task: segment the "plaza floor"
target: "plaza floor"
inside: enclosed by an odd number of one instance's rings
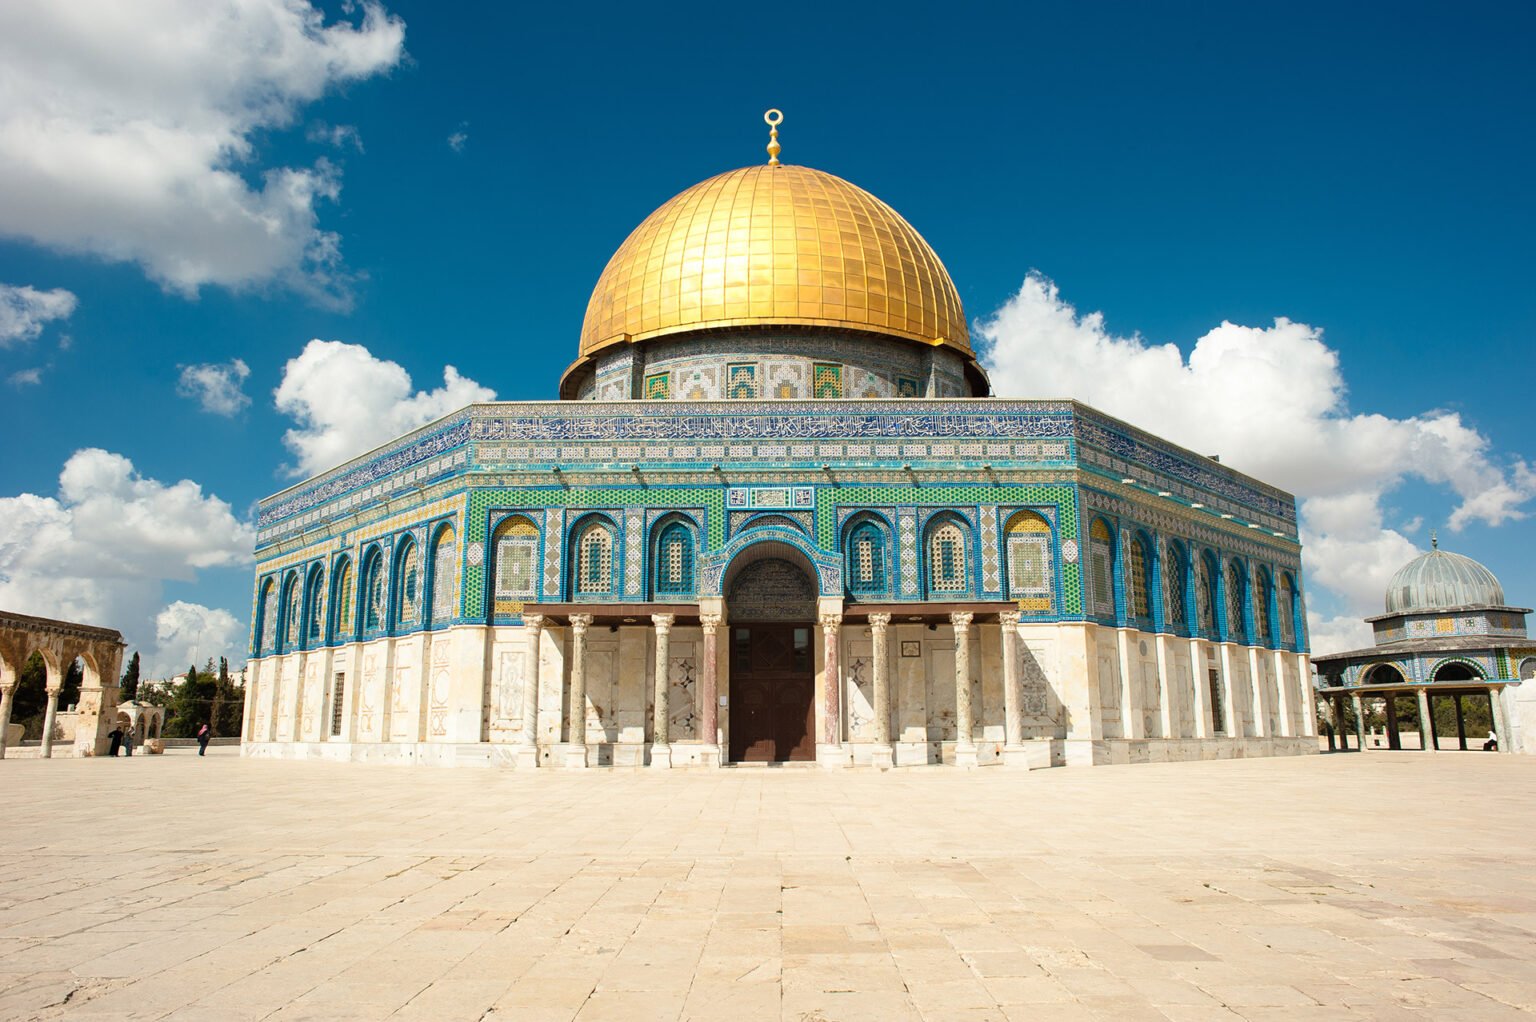
[[[888,773],[745,769],[700,773],[530,773],[242,760],[234,749],[115,759],[0,762],[0,1019],[242,1019],[757,1020],[848,1022],[858,1019],[1495,1020],[1536,1015],[1536,758],[1470,753],[1398,753],[1045,771],[918,769]]]

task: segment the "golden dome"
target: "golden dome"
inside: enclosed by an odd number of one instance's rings
[[[727,172],[694,185],[662,205],[633,231],[607,264],[591,296],[582,329],[579,362],[612,345],[704,329],[740,326],[813,326],[866,331],[955,349],[974,365],[963,309],[952,280],[929,245],[897,212],[867,192],[829,173],[793,165],[759,165]]]

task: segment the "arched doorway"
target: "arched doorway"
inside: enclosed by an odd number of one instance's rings
[[[773,762],[815,760],[815,674],[814,631],[817,591],[813,576],[799,563],[804,557],[786,544],[762,543],[742,552],[734,563],[726,591],[726,607],[730,623],[729,759],[738,762]]]
[[[1398,751],[1403,748],[1399,720],[1404,716],[1418,718],[1416,697],[1404,694],[1401,688],[1393,688],[1381,692],[1382,708],[1382,722],[1386,728],[1387,748]],[[1367,686],[1406,686],[1407,679],[1399,668],[1393,664],[1381,663],[1368,669],[1363,679]],[[1426,733],[1420,720],[1419,731],[1420,736]],[[1374,715],[1374,704],[1369,711]]]

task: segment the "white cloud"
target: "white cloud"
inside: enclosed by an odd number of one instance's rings
[[[306,134],[308,141],[329,145],[337,149],[350,147],[361,153],[365,151],[360,133],[356,127],[349,125],[331,125],[322,122],[311,125]]]
[[[40,335],[46,323],[53,320],[65,319],[72,315],[78,305],[76,295],[62,287],[42,292],[29,286],[16,286],[0,284],[0,348],[19,342],[34,339]]]
[[[140,476],[126,457],[95,448],[76,451],[62,469],[57,497],[26,493],[0,499],[0,605],[18,612],[118,628],[132,646],[154,653],[147,640],[158,634],[157,618],[164,604],[163,583],[194,581],[202,570],[252,564],[255,533],[250,523],[236,520],[228,504],[186,479],[170,485]],[[244,643],[229,648],[239,656]]]
[[[463,152],[469,136],[466,130],[469,122],[462,122],[457,130],[448,136],[447,141],[448,145],[455,153]]]
[[[363,346],[316,339],[310,341],[300,355],[286,364],[282,381],[274,393],[276,409],[296,419],[298,426],[285,432],[284,442],[299,460],[289,471],[295,475],[312,475],[334,467],[408,431],[472,403],[495,399],[494,392],[463,376],[451,365],[445,367],[443,385],[435,390],[413,391],[411,376],[397,363],[376,358]]]
[[[1413,544],[1382,521],[1381,497],[1410,477],[1451,489],[1460,500],[1448,523],[1453,530],[1477,520],[1492,525],[1525,516],[1521,506],[1536,494],[1536,477],[1522,461],[1498,464],[1487,439],[1450,411],[1431,411],[1403,419],[1349,412],[1337,353],[1322,342],[1321,330],[1282,318],[1264,329],[1224,322],[1196,340],[1186,360],[1175,345],[1150,345],[1139,337],[1110,334],[1100,313],[1080,314],[1047,278],[1031,273],[1017,294],[977,327],[996,391],[1001,395],[1076,398],[1201,453],[1220,454],[1224,463],[1291,491],[1302,500],[1303,553],[1309,588],[1323,587],[1344,602],[1340,622],[1381,611],[1385,582],[1416,552]],[[1324,652],[1345,626],[1313,614],[1313,648]]]
[[[0,233],[61,250],[138,263],[162,287],[191,296],[207,284],[236,287],[278,282],[336,302],[344,300],[346,277],[339,264],[339,237],[319,226],[316,204],[339,195],[339,172],[323,159],[308,167],[262,166],[253,143],[259,132],[289,126],[299,109],[339,85],[386,72],[403,58],[404,24],[373,2],[363,3],[361,21],[326,24],[322,13],[303,0],[75,0],[15,0],[0,7]]]
[[[169,604],[156,615],[154,660],[141,668],[147,677],[160,678],[184,673],[189,666],[197,666],[200,671],[209,657],[213,658],[216,668],[218,657],[230,658],[231,671],[237,670],[244,659],[243,652],[246,646],[247,628],[228,611],[177,600]]]
[[[176,391],[183,396],[196,399],[204,411],[231,418],[250,404],[250,399],[241,389],[250,372],[249,368],[243,360],[237,358],[227,363],[183,366]]]
[[[18,388],[25,386],[37,385],[41,383],[42,367],[34,367],[16,371],[7,376],[7,382],[11,385]]]

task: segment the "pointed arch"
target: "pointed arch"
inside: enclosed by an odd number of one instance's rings
[[[458,604],[458,560],[456,532],[452,524],[444,522],[435,532],[430,554],[431,561],[430,572],[431,583],[429,597],[430,611],[429,620],[433,626],[450,623],[456,615]]]
[[[281,606],[281,629],[277,651],[285,653],[298,648],[300,644],[302,613],[302,580],[297,570],[290,570],[284,575]]]
[[[262,581],[257,601],[257,619],[252,654],[258,657],[274,649],[277,630],[277,590],[275,580],[270,576]]]
[[[302,632],[302,644],[304,648],[313,648],[322,644],[324,633],[324,619],[325,593],[323,565],[317,561],[312,565],[307,574],[304,590],[304,609]]]
[[[1233,556],[1228,559],[1226,572],[1223,579],[1225,620],[1223,634],[1227,642],[1248,642],[1248,631],[1245,610],[1247,590],[1246,573],[1243,565],[1239,558]]]
[[[1214,640],[1219,638],[1218,618],[1219,592],[1219,569],[1215,554],[1207,550],[1200,553],[1195,562],[1196,629],[1201,636]]]
[[[1016,511],[1004,525],[1008,593],[1021,611],[1031,613],[1050,613],[1054,608],[1054,547],[1052,529],[1048,521],[1038,512],[1027,510]]]
[[[362,636],[369,637],[382,633],[386,624],[388,575],[387,564],[382,548],[375,543],[364,553],[359,594],[360,630]]]
[[[970,592],[971,543],[968,523],[952,512],[942,512],[930,518],[925,531],[925,576],[929,599],[950,599]]]
[[[873,512],[864,512],[849,519],[843,529],[843,550],[845,569],[845,586],[850,597],[868,599],[886,596],[890,593],[891,531],[888,521]]]
[[[399,543],[394,560],[393,574],[395,582],[391,612],[388,621],[389,628],[396,631],[407,631],[420,624],[423,598],[423,575],[420,551],[414,537],[407,535]]]
[[[535,599],[540,575],[539,528],[525,515],[513,514],[506,517],[498,524],[492,535],[492,551],[493,567],[487,578],[492,592],[488,601],[492,622],[511,622],[521,614],[525,603]]]
[[[617,531],[615,523],[605,515],[593,514],[578,521],[571,529],[570,578],[571,595],[575,599],[590,599],[611,598],[617,595],[617,558],[618,554]]]
[[[355,581],[351,558],[343,553],[337,560],[332,573],[330,608],[330,632],[332,641],[338,643],[350,641],[354,636]]]
[[[654,598],[665,601],[693,598],[697,591],[696,570],[698,558],[698,532],[692,520],[681,514],[669,514],[652,525],[651,569],[651,585]]]
[[[1152,616],[1152,595],[1149,580],[1154,574],[1153,544],[1150,537],[1142,530],[1130,531],[1128,541],[1125,545],[1127,578],[1126,609],[1127,618],[1144,627],[1150,627]]]
[[[1271,605],[1272,587],[1272,576],[1267,567],[1259,566],[1252,574],[1252,613],[1254,625],[1254,643],[1264,645],[1273,645]]]
[[[1172,539],[1165,539],[1159,561],[1160,578],[1162,594],[1162,626],[1164,631],[1188,635],[1189,629],[1186,589],[1188,584],[1189,565],[1182,544]]]
[[[1101,619],[1113,620],[1116,615],[1114,586],[1115,544],[1114,534],[1108,523],[1102,518],[1094,518],[1089,527],[1088,562],[1086,575],[1089,593],[1088,604],[1091,616]]]

